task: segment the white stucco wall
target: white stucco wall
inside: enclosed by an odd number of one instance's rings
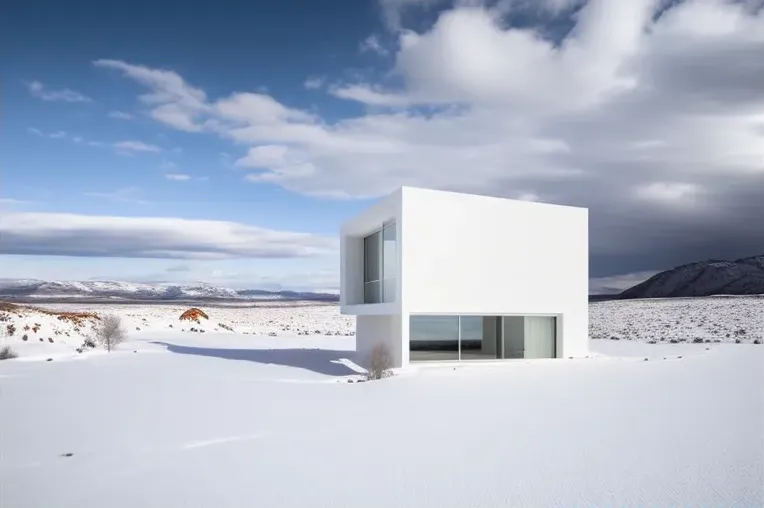
[[[588,213],[586,209],[404,187],[402,191],[402,215],[400,237],[403,275],[401,289],[403,314],[542,315],[557,315],[559,330],[558,356],[581,356],[588,353]]]
[[[399,367],[404,364],[401,314],[392,314],[390,315],[360,315],[356,317],[356,349],[355,362],[364,367],[368,367],[368,363],[372,349],[378,344],[385,344],[388,348],[392,358],[394,367]],[[406,363],[408,360],[408,348],[406,348]]]

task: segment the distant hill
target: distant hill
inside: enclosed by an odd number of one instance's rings
[[[340,297],[336,294],[290,291],[270,291],[257,289],[243,290],[236,290],[205,283],[183,284],[148,284],[113,281],[45,281],[33,279],[0,279],[0,297],[11,298],[38,299],[94,298],[101,299],[161,301],[184,300],[250,300],[254,299],[285,300],[338,301]]]
[[[617,299],[692,297],[719,295],[751,295],[764,294],[764,254],[731,261],[711,260],[683,265],[657,274],[643,282],[623,291],[618,295]]]

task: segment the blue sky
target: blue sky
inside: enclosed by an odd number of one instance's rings
[[[121,279],[143,281],[205,281],[229,286],[336,290],[338,283],[337,231],[342,220],[402,183],[585,206],[592,212],[592,277],[617,286],[671,266],[708,257],[738,257],[764,250],[753,227],[764,147],[761,82],[764,43],[755,35],[762,26],[761,2],[688,2],[543,0],[538,1],[359,0],[201,3],[102,1],[55,2],[34,0],[7,7],[0,28],[7,50],[3,55],[3,132],[0,143],[0,276],[53,279]],[[747,55],[747,63],[738,63],[728,55]],[[725,74],[736,76],[734,82],[713,78]]]

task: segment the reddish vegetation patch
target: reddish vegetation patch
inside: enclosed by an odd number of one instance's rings
[[[20,316],[27,312],[36,312],[51,316],[56,316],[58,320],[72,323],[76,326],[82,326],[86,320],[99,320],[100,318],[97,314],[88,312],[66,312],[44,309],[32,306],[24,306],[7,302],[0,302],[0,312],[14,313]],[[35,323],[31,330],[36,334],[41,327],[40,323]],[[25,330],[29,329],[27,324]]]
[[[21,306],[8,302],[4,302],[0,301],[0,311],[11,312],[19,312],[22,308]]]
[[[61,321],[67,321],[72,323],[78,326],[82,326],[84,321],[91,319],[95,320],[99,320],[100,318],[97,314],[84,312],[45,312],[51,315],[57,315],[57,319]]]
[[[209,319],[206,313],[200,309],[196,308],[191,308],[186,311],[182,313],[179,319],[182,320],[186,320],[193,321],[199,323],[199,318]]]

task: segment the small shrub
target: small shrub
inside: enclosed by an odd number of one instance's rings
[[[29,340],[28,339],[28,335],[26,334],[25,334],[22,336],[22,340],[25,341]]]
[[[16,329],[15,325],[11,324],[8,324],[6,327],[6,331],[8,336],[14,336]]]
[[[391,376],[392,374],[392,358],[389,349],[386,344],[382,343],[375,345],[369,356],[369,367],[367,371],[366,378],[368,380],[376,380]]]
[[[742,343],[741,342],[741,340],[739,339],[735,339],[735,343],[738,344]]]
[[[760,344],[762,343],[761,340],[757,339],[756,338],[753,342],[753,344]]]
[[[82,348],[89,348],[93,349],[97,347],[97,345],[93,339],[88,338],[84,340]]]
[[[0,360],[4,360],[11,359],[18,357],[18,354],[14,351],[12,350],[10,346],[7,345],[0,349]]]
[[[696,343],[702,343],[705,341],[701,338],[696,338],[691,342]]]

